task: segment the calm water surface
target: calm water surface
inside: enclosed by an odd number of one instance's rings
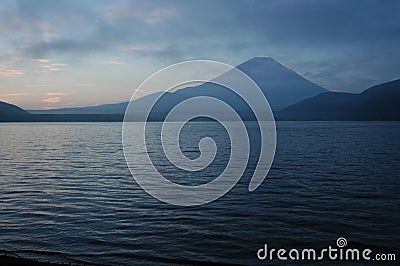
[[[232,191],[213,203],[198,207],[175,207],[158,201],[145,193],[133,180],[125,162],[121,141],[121,123],[103,123],[0,124],[0,249],[24,257],[56,262],[125,265],[136,264],[164,264],[233,263],[251,265],[260,263],[256,257],[256,251],[266,243],[274,248],[324,248],[335,243],[337,237],[345,237],[350,245],[386,251],[400,249],[400,193],[400,122],[278,122],[278,145],[273,166],[268,177],[256,191],[249,193],[247,188],[254,161],[249,164],[249,171]],[[207,182],[226,165],[229,151],[224,130],[213,123],[198,123],[184,130],[191,136],[182,146],[188,157],[197,155],[197,139],[211,134],[219,145],[219,152],[215,162],[204,173],[187,176],[165,163],[162,155],[155,146],[151,156],[157,162],[158,168],[177,182]]]

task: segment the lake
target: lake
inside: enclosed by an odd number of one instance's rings
[[[400,249],[400,122],[277,122],[277,148],[274,162],[268,176],[257,190],[249,193],[248,186],[255,160],[249,163],[248,170],[232,191],[214,202],[196,207],[179,207],[160,202],[141,189],[133,179],[125,162],[121,141],[121,123],[30,123],[0,124],[0,250],[26,258],[61,263],[130,265],[135,263],[161,265],[214,263],[255,265],[267,263],[257,259],[256,253],[265,243],[276,248],[317,248],[335,245],[337,237],[345,237],[350,245],[366,247],[379,251],[396,250]],[[154,145],[151,156],[157,163],[157,167],[177,183],[199,183],[211,181],[226,164],[229,152],[224,129],[212,123],[201,122],[185,129],[187,138],[183,143],[183,152],[194,159],[198,154],[197,144],[200,137],[212,135],[219,145],[216,160],[205,172],[186,175],[167,164],[161,150]],[[153,123],[154,128],[159,128],[159,123]]]

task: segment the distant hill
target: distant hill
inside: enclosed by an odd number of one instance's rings
[[[14,105],[0,101],[0,122],[6,122],[23,121],[29,118],[30,114],[26,111]]]
[[[282,108],[327,91],[323,88],[307,80],[296,73],[282,65],[273,59],[268,57],[254,57],[236,67],[250,76],[260,87],[264,94],[267,98],[273,110],[278,110]],[[248,111],[247,107],[242,100],[228,89],[211,83],[208,83],[193,87],[184,88],[172,93],[168,93],[162,97],[162,101],[158,107],[158,112],[164,113],[183,100],[196,96],[211,96],[222,100],[230,104],[240,111]],[[41,114],[124,114],[128,102],[123,103],[77,108],[68,108],[48,110],[31,110],[30,113]],[[159,92],[141,98],[132,102],[140,109],[150,103],[152,99],[157,98],[160,94]]]
[[[64,108],[45,110],[28,110],[30,113],[35,114],[123,114],[128,104],[128,102],[122,102],[124,103],[108,104],[96,106],[81,107],[75,108]]]
[[[312,98],[304,100],[296,104],[290,106],[282,110],[276,114],[277,119],[282,120],[371,120],[383,121],[400,120],[400,79],[374,86],[361,93],[356,94],[337,92],[326,92]]]
[[[123,115],[103,114],[32,114],[14,105],[0,101],[0,122],[121,122],[123,119]]]

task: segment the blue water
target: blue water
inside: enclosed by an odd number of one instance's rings
[[[250,265],[266,263],[257,260],[256,253],[265,243],[276,248],[318,248],[333,245],[338,237],[345,237],[350,245],[369,247],[376,250],[398,250],[400,246],[400,122],[278,122],[278,142],[275,160],[268,177],[258,189],[251,193],[247,190],[250,174],[246,174],[232,191],[215,202],[198,207],[178,207],[162,203],[145,193],[133,180],[125,162],[121,141],[121,123],[0,124],[0,250],[24,257],[46,261],[72,263],[94,263],[110,265],[159,264],[233,263]],[[217,161],[208,172],[192,176],[194,182],[207,182],[220,172],[229,153],[222,128],[212,123],[200,123],[184,130],[191,136],[182,148],[189,157],[197,153],[195,140],[208,132],[220,142]],[[179,181],[185,182],[185,176],[169,166],[164,166],[162,154],[154,152],[152,158],[161,162],[158,167]],[[254,165],[249,164],[249,173]],[[200,125],[202,130],[195,129]]]

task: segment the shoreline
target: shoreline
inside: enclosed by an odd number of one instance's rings
[[[41,265],[48,266],[52,266],[71,265],[80,265],[78,264],[63,264],[36,260],[19,257],[11,254],[3,254],[1,255],[0,256],[0,264],[3,265],[15,266],[30,265],[37,266]]]

